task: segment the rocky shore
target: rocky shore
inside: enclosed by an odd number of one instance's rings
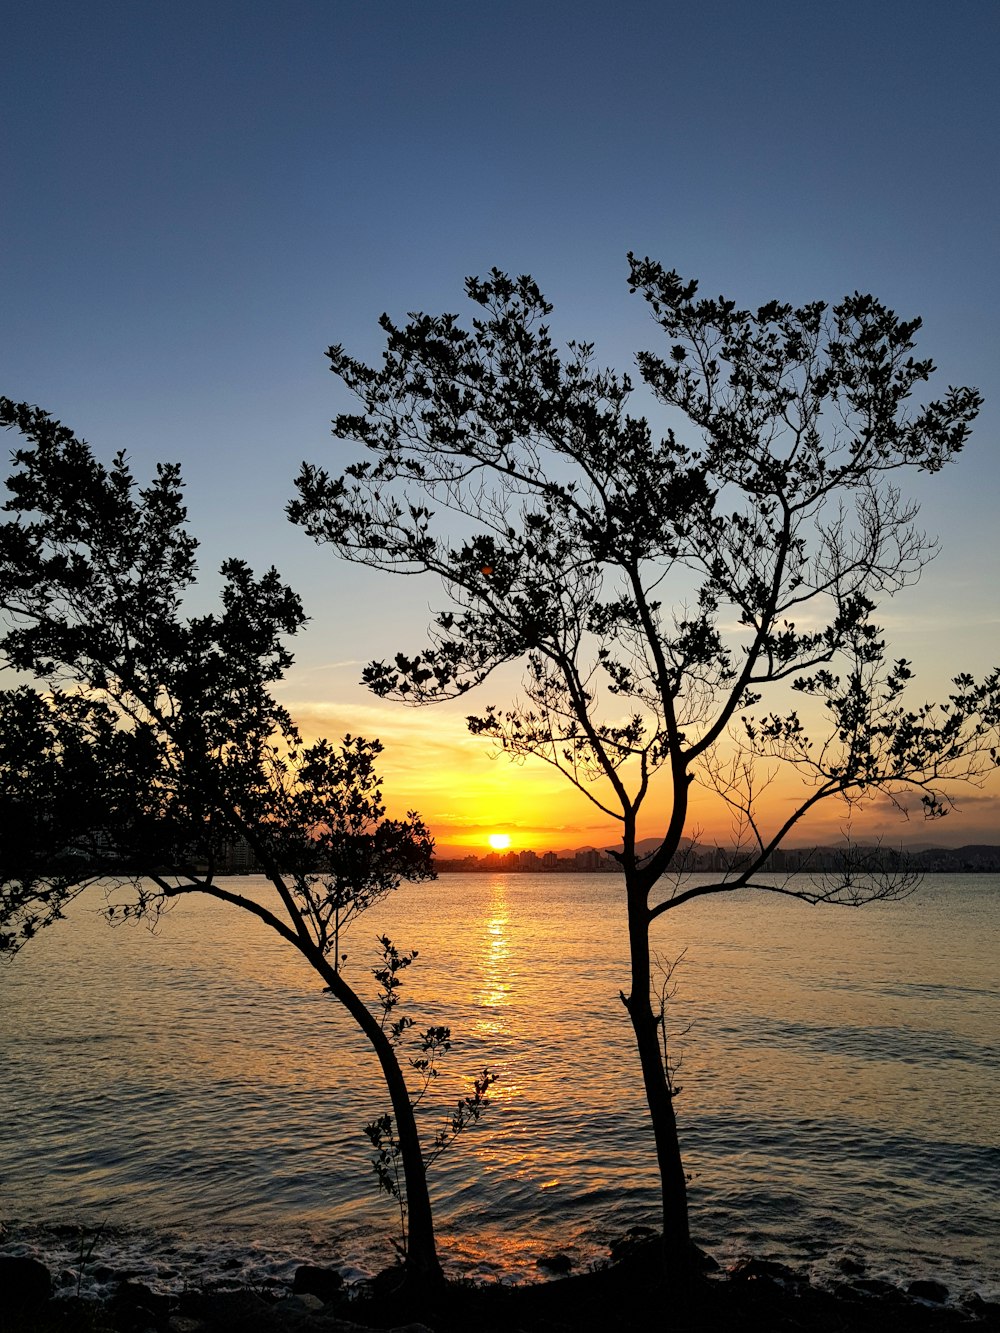
[[[97,1302],[76,1296],[52,1295],[52,1278],[45,1266],[32,1258],[0,1255],[0,1333],[359,1333],[376,1328],[402,1333],[620,1333],[642,1328],[692,1333],[950,1333],[1000,1330],[1000,1306],[970,1296],[955,1304],[941,1283],[916,1280],[903,1289],[867,1277],[846,1259],[842,1282],[830,1290],[817,1288],[790,1269],[769,1261],[745,1259],[723,1272],[706,1258],[705,1271],[682,1302],[658,1281],[647,1238],[631,1236],[615,1248],[607,1264],[590,1271],[527,1284],[450,1282],[428,1294],[407,1286],[402,1268],[388,1269],[372,1281],[348,1287],[336,1270],[305,1264],[298,1269],[290,1289],[273,1286],[225,1291],[193,1288],[176,1296],[163,1295],[138,1282],[123,1280],[108,1300]],[[568,1261],[556,1254],[539,1261],[540,1275],[561,1273]]]

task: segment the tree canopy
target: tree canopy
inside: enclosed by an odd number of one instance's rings
[[[179,469],[161,464],[151,485],[139,489],[122,454],[106,469],[73,434],[39,410],[0,399],[0,423],[20,429],[34,447],[16,450],[4,510],[16,516],[0,527],[0,570],[3,622],[0,650],[6,665],[37,680],[3,692],[1,736],[4,882],[20,877],[29,891],[36,862],[49,873],[56,852],[63,875],[88,878],[114,870],[142,875],[158,871],[210,881],[228,844],[243,839],[268,876],[289,875],[291,901],[308,937],[324,954],[332,948],[331,918],[372,902],[406,877],[430,875],[430,835],[417,817],[386,821],[375,764],[381,744],[354,737],[304,746],[290,717],[269,691],[293,660],[285,641],[305,624],[300,600],[272,568],[259,578],[240,560],[224,562],[220,610],[185,616],[183,601],[196,582],[196,542],[187,530]]]
[[[697,286],[649,259],[629,258],[629,289],[641,294],[663,336],[664,351],[639,353],[636,366],[664,427],[632,409],[633,378],[600,366],[590,341],[557,349],[547,321],[553,310],[533,280],[498,271],[465,284],[473,316],[411,314],[403,325],[383,314],[384,354],[373,367],[332,346],[330,368],[358,400],[360,410],[335,417],[334,436],[364,447],[339,473],[304,463],[289,516],[341,556],[382,570],[440,575],[447,597],[423,646],[368,665],[363,678],[376,694],[416,705],[463,696],[507,662],[524,662],[522,696],[511,704],[486,704],[467,725],[514,759],[534,757],[556,767],[620,830],[632,979],[622,997],[633,1024],[662,1179],[667,1260],[682,1269],[688,1253],[688,1225],[670,1071],[661,1049],[664,1007],[651,992],[650,924],[693,897],[753,888],[852,905],[907,892],[913,878],[879,855],[854,847],[837,874],[819,879],[776,873],[774,852],[820,802],[839,797],[853,807],[880,795],[900,804],[914,792],[929,818],[948,812],[953,781],[980,781],[995,764],[1000,672],[979,683],[962,672],[939,705],[914,698],[912,664],[892,656],[877,617],[878,603],[916,580],[934,550],[898,480],[907,469],[936,474],[961,451],[982,401],[976,389],[960,387],[917,401],[935,367],[913,354],[920,320],[903,320],[872,296],[855,293],[835,305],[770,302],[753,311],[699,295]],[[698,782],[724,800],[735,820],[737,852],[717,875],[662,878],[693,834],[689,791]],[[781,769],[798,779],[795,799],[767,806],[760,795]],[[636,846],[640,816],[655,822],[657,847],[647,856]]]
[[[0,425],[17,429],[29,444],[16,450],[0,532],[0,663],[30,680],[0,692],[0,951],[13,954],[40,929],[63,916],[71,900],[100,881],[109,918],[154,917],[167,903],[191,894],[206,895],[252,914],[294,947],[361,1028],[379,1060],[393,1110],[392,1152],[402,1160],[409,1217],[409,1260],[424,1276],[439,1276],[423,1156],[398,1050],[406,1028],[390,1035],[377,1001],[370,1010],[344,977],[339,937],[352,918],[407,880],[432,877],[432,838],[418,815],[387,819],[376,765],[381,743],[356,737],[306,744],[271,689],[293,661],[287,642],[305,623],[301,602],[273,569],[258,577],[239,559],[224,562],[219,609],[187,614],[184,604],[194,591],[196,542],[187,529],[179,469],[162,464],[147,487],[138,486],[123,453],[105,467],[84,442],[39,409],[0,398]],[[277,896],[256,894],[223,877],[232,844],[245,845]],[[418,1052],[409,1062],[426,1084],[427,1034],[412,1037]],[[433,1054],[449,1048],[448,1029],[433,1028]],[[478,1114],[489,1078],[474,1105]]]
[[[641,292],[669,345],[667,356],[639,353],[640,377],[678,425],[657,436],[648,418],[631,414],[632,378],[597,366],[592,343],[574,343],[560,356],[545,321],[553,310],[530,278],[511,279],[499,271],[466,285],[477,315],[466,330],[455,315],[415,315],[401,327],[384,315],[385,357],[373,368],[331,347],[331,368],[359,398],[363,412],[336,417],[334,435],[363,442],[368,455],[335,476],[316,464],[303,465],[291,517],[346,558],[396,572],[430,571],[441,575],[453,604],[434,619],[427,646],[369,666],[364,677],[374,692],[417,704],[462,695],[506,661],[526,659],[524,701],[514,709],[488,707],[469,723],[513,755],[534,755],[561,769],[602,812],[621,823],[626,848],[654,772],[666,769],[674,799],[650,873],[661,872],[685,829],[688,784],[699,779],[726,798],[746,831],[756,867],[821,799],[917,791],[929,816],[948,809],[948,778],[978,778],[989,765],[990,705],[996,700],[996,674],[981,689],[963,673],[941,707],[904,702],[912,664],[892,657],[875,616],[878,600],[914,581],[934,551],[894,476],[908,467],[935,473],[960,452],[982,400],[975,389],[959,387],[915,408],[911,400],[934,366],[912,355],[919,320],[903,321],[871,296],[856,294],[833,306],[770,303],[753,312],[697,295],[697,287],[651,261],[630,257],[630,289]],[[754,761],[795,767],[803,779],[804,798],[768,830],[753,821],[744,782]],[[778,683],[819,705],[761,713],[755,710]]]

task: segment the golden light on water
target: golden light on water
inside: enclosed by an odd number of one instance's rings
[[[479,1026],[484,1033],[492,1034],[506,1030],[506,1016],[502,1011],[510,1002],[511,983],[510,974],[510,947],[509,936],[510,918],[505,885],[499,877],[494,883],[487,916],[484,922],[480,956],[481,980],[478,1004],[484,1013]]]
[[[511,1016],[509,1010],[512,1000],[512,950],[510,936],[510,912],[504,879],[498,875],[492,883],[490,900],[483,924],[480,951],[480,984],[478,990],[476,1031],[488,1044],[507,1037]],[[509,1070],[504,1070],[493,1092],[494,1098],[508,1099],[517,1095],[517,1083],[511,1079]]]

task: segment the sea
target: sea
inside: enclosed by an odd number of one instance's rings
[[[124,1275],[167,1291],[193,1284],[264,1285],[286,1281],[300,1262],[325,1263],[359,1280],[392,1262],[401,1222],[396,1201],[378,1192],[365,1125],[389,1109],[370,1050],[297,953],[255,919],[221,902],[181,901],[154,926],[106,924],[98,887],[0,969],[0,1250],[42,1257],[62,1289],[99,1295]],[[959,1298],[1000,1299],[1000,875],[929,875],[909,899],[846,909],[748,891],[691,900],[653,926],[660,981],[669,974],[668,1038],[695,1240],[724,1267],[745,1254],[781,1261],[828,1285],[847,1267],[896,1284],[933,1277]],[[403,888],[357,920],[342,943],[347,977],[374,1003],[380,935],[418,956],[402,974],[399,1009],[419,1030],[447,1024],[453,1042],[418,1106],[428,1143],[485,1067],[497,1075],[485,1113],[429,1169],[440,1251],[449,1274],[510,1282],[543,1277],[538,1261],[562,1253],[578,1271],[607,1257],[610,1242],[634,1226],[658,1226],[658,1190],[652,1141],[622,992],[628,985],[623,882],[616,874],[465,873]],[[265,880],[243,875],[229,887],[269,899]]]

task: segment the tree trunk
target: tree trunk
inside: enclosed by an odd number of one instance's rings
[[[666,1272],[672,1283],[685,1283],[690,1275],[693,1255],[689,1229],[686,1186],[671,1092],[665,1067],[657,1018],[650,1001],[649,918],[645,892],[628,885],[628,894],[631,977],[631,993],[626,1002],[634,1032],[653,1131],[661,1182],[664,1251]]]
[[[334,996],[353,1017],[375,1051],[390,1098],[403,1168],[408,1220],[407,1265],[412,1276],[428,1287],[443,1282],[443,1275],[437,1254],[426,1174],[413,1107],[395,1051],[379,1022],[317,945],[250,899],[204,884],[197,888],[174,888],[158,882],[166,897],[176,897],[183,893],[199,892],[228,902],[257,916],[300,951]],[[301,918],[291,900],[280,873],[272,867],[268,876],[285,901],[293,922],[301,925]]]
[[[407,1264],[418,1279],[432,1285],[444,1280],[437,1253],[426,1173],[412,1103],[393,1047],[376,1018],[338,972],[323,960],[322,975],[334,995],[350,1012],[371,1044],[379,1061],[390,1098],[403,1168],[407,1211]]]

